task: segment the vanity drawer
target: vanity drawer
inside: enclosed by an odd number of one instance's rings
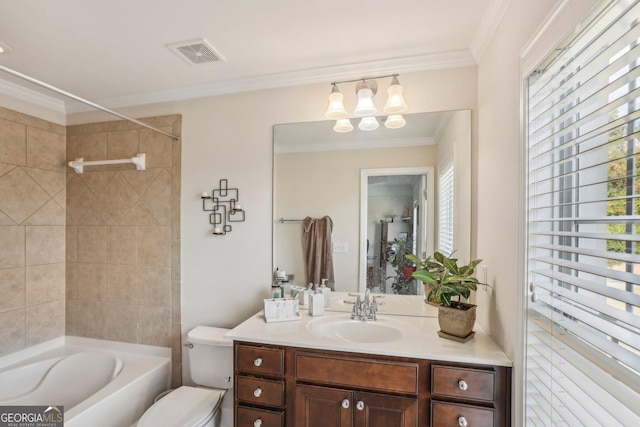
[[[362,388],[370,390],[375,390],[408,394],[418,394],[418,363],[373,360],[356,358],[319,355],[300,352],[295,355],[296,381],[306,381],[323,384]]]
[[[493,427],[495,420],[495,413],[494,409],[488,408],[477,407],[470,405],[459,404],[431,401],[431,426],[436,427],[457,427],[461,426],[478,427]]]
[[[284,406],[284,385],[283,381],[279,381],[248,377],[238,375],[236,378],[236,396],[238,400],[255,404],[280,407]]]
[[[494,371],[466,368],[432,365],[432,383],[431,390],[433,395],[437,395],[490,402],[494,401],[496,383]]]
[[[284,350],[280,349],[254,346],[242,345],[240,344],[236,346],[236,355],[235,366],[237,371],[261,375],[265,375],[284,376]]]
[[[262,427],[284,427],[284,411],[271,411],[247,407],[239,406],[238,405],[236,415],[236,427],[253,427],[257,426]]]

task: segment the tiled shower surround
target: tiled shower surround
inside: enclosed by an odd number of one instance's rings
[[[0,353],[6,353],[64,334],[86,337],[173,347],[173,384],[180,384],[181,371],[180,322],[180,232],[179,226],[181,143],[163,135],[127,122],[114,122],[62,127],[43,122],[59,132],[49,131],[47,137],[29,138],[29,125],[26,134],[26,166],[5,166],[5,139],[9,134],[1,129],[0,198],[0,211],[17,223],[4,227],[0,257],[0,275],[21,277],[11,280],[0,280],[0,290],[13,292],[14,308],[6,307],[7,301],[0,302]],[[83,174],[77,174],[64,163],[79,157],[87,161],[134,157],[138,153],[146,153],[146,171],[137,171],[133,165],[86,166]],[[180,137],[181,116],[173,115],[144,119],[147,123]],[[16,179],[22,187],[7,202],[7,188],[14,188]],[[12,129],[18,124],[2,117],[0,125]],[[20,254],[7,248],[23,247],[22,265],[18,265]],[[22,331],[5,327],[9,324],[22,325]],[[11,112],[14,116],[26,121],[35,119]],[[30,158],[29,152],[39,153]]]

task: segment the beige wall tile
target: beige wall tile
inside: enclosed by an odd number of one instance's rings
[[[173,282],[171,287],[172,293],[171,298],[172,322],[181,322],[181,286],[180,282]]]
[[[25,308],[1,313],[0,314],[0,355],[11,353],[25,348],[25,340],[26,328],[25,326],[26,310]]]
[[[27,220],[22,223],[25,225],[59,225],[64,226],[66,223],[66,216],[64,208],[57,203],[54,199],[52,199],[34,213]]]
[[[67,262],[65,265],[65,297],[67,302],[73,301],[73,302],[77,301],[78,297],[78,264],[73,262]]]
[[[7,268],[25,266],[25,240],[25,226],[0,226],[0,242],[3,242],[0,246],[0,268]]]
[[[171,324],[171,336],[172,342],[171,346],[172,350],[172,362],[181,362],[182,358],[182,346],[181,339],[182,335],[181,332],[181,323],[177,322]]]
[[[182,380],[182,364],[180,363],[172,362],[171,383],[171,388],[177,388],[183,385]]]
[[[78,226],[78,236],[77,241],[78,249],[78,262],[83,263],[106,263],[106,249],[107,245],[106,240],[106,226]]]
[[[21,223],[46,203],[50,200],[50,196],[21,168],[16,168],[11,171],[0,178],[0,209],[17,223]]]
[[[123,225],[160,225],[157,219],[147,207],[143,200],[139,200],[120,223]]]
[[[139,311],[139,343],[167,347],[171,347],[171,332],[170,309],[166,308],[140,306]]]
[[[80,176],[75,174],[69,174],[70,179],[67,183],[67,204],[66,208],[67,212],[67,225],[77,225],[83,217],[87,214],[88,210],[94,207],[98,203],[94,194],[93,194]]]
[[[171,176],[167,171],[163,169],[149,187],[142,197],[146,205],[156,218],[161,225],[170,225],[171,215]]]
[[[116,173],[114,177],[105,188],[98,196],[99,201],[108,214],[119,224],[134,205],[140,197],[137,194],[120,173]]]
[[[115,304],[124,304],[128,305],[135,304],[137,305],[139,301],[138,292],[138,265],[111,264],[107,264],[107,302],[112,305]]]
[[[65,334],[65,304],[63,299],[55,301],[26,308],[26,343],[27,347],[41,343]]]
[[[65,334],[68,335],[77,336],[77,318],[78,304],[77,300],[69,300],[68,297],[65,303]]]
[[[26,296],[25,273],[25,267],[18,268],[4,269],[0,270],[0,312],[3,312],[25,307]]]
[[[65,136],[58,134],[31,127],[27,127],[27,166],[37,168],[65,172],[66,164],[66,143]]]
[[[79,176],[82,180],[87,186],[94,195],[98,195],[103,192],[109,183],[115,176],[115,171],[95,171],[93,172],[86,172]]]
[[[136,192],[137,194],[141,196],[145,193],[148,188],[154,181],[163,169],[157,168],[147,169],[143,171],[132,170],[126,171],[121,171],[120,173]]]
[[[140,304],[144,305],[171,308],[171,291],[170,268],[168,267],[141,265],[139,273],[139,292]]]
[[[90,338],[105,339],[106,337],[106,304],[103,302],[87,301],[85,302],[79,301],[78,305],[77,322],[77,335]]]
[[[171,227],[167,226],[141,226],[139,229],[139,261],[140,265],[170,266],[171,262],[171,241],[170,239]]]
[[[135,156],[139,153],[138,146],[138,130],[128,130],[124,131],[113,131],[108,133],[107,148],[107,159],[121,159],[130,158]],[[117,164],[115,165],[109,165],[107,169],[135,169],[134,164]]]
[[[81,158],[86,161],[92,161],[105,160],[107,155],[107,133],[93,133],[89,134],[83,134],[79,136],[77,143],[77,150],[76,157]],[[102,166],[89,166],[86,172],[106,169]]]
[[[107,228],[107,262],[114,264],[132,264],[137,265],[138,261],[138,228],[135,226],[115,226]]]
[[[50,197],[53,197],[65,188],[66,182],[66,173],[41,169],[29,168],[24,168],[25,172],[44,190],[47,192]]]
[[[26,266],[55,263],[63,263],[65,260],[65,226],[26,226]]]
[[[65,229],[66,247],[66,262],[77,262],[78,258],[77,238],[78,232],[78,226],[73,226],[68,225]]]
[[[2,119],[0,119],[0,162],[21,165],[26,165],[26,127],[25,125]]]
[[[95,302],[106,302],[106,264],[96,264],[78,263],[77,283],[78,289],[78,300],[80,304]]]
[[[139,146],[140,152],[146,153],[146,164],[147,168],[157,168],[155,167],[170,168],[172,165],[172,140],[171,138],[147,129],[142,129],[140,132],[140,139]],[[170,132],[172,128],[164,128],[160,130],[164,130]]]
[[[26,267],[26,304],[29,306],[65,299],[65,263],[58,263]]]
[[[138,323],[138,308],[137,304],[126,305],[120,304],[107,304],[106,309],[106,339],[123,342],[136,343],[138,340],[138,333],[137,329]]]

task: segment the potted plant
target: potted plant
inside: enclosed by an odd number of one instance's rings
[[[416,270],[414,261],[408,259],[407,255],[413,254],[413,242],[411,238],[407,237],[398,237],[393,240],[388,252],[387,259],[391,266],[394,268],[396,275],[388,277],[394,279],[392,286],[395,293],[400,294],[415,294],[415,288],[414,279],[412,275]]]
[[[413,277],[423,282],[425,286],[426,301],[438,304],[438,319],[441,330],[437,333],[442,337],[464,342],[471,338],[474,334],[473,329],[476,317],[476,305],[463,302],[462,298],[468,299],[472,291],[476,291],[479,282],[473,275],[476,267],[482,260],[473,260],[468,265],[458,266],[458,259],[453,257],[453,253],[447,257],[438,251],[431,257],[421,260],[411,253],[406,258],[416,263],[420,269],[413,273]]]

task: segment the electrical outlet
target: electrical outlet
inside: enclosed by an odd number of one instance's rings
[[[348,243],[346,242],[333,242],[333,252],[336,253],[347,253],[348,251]]]

